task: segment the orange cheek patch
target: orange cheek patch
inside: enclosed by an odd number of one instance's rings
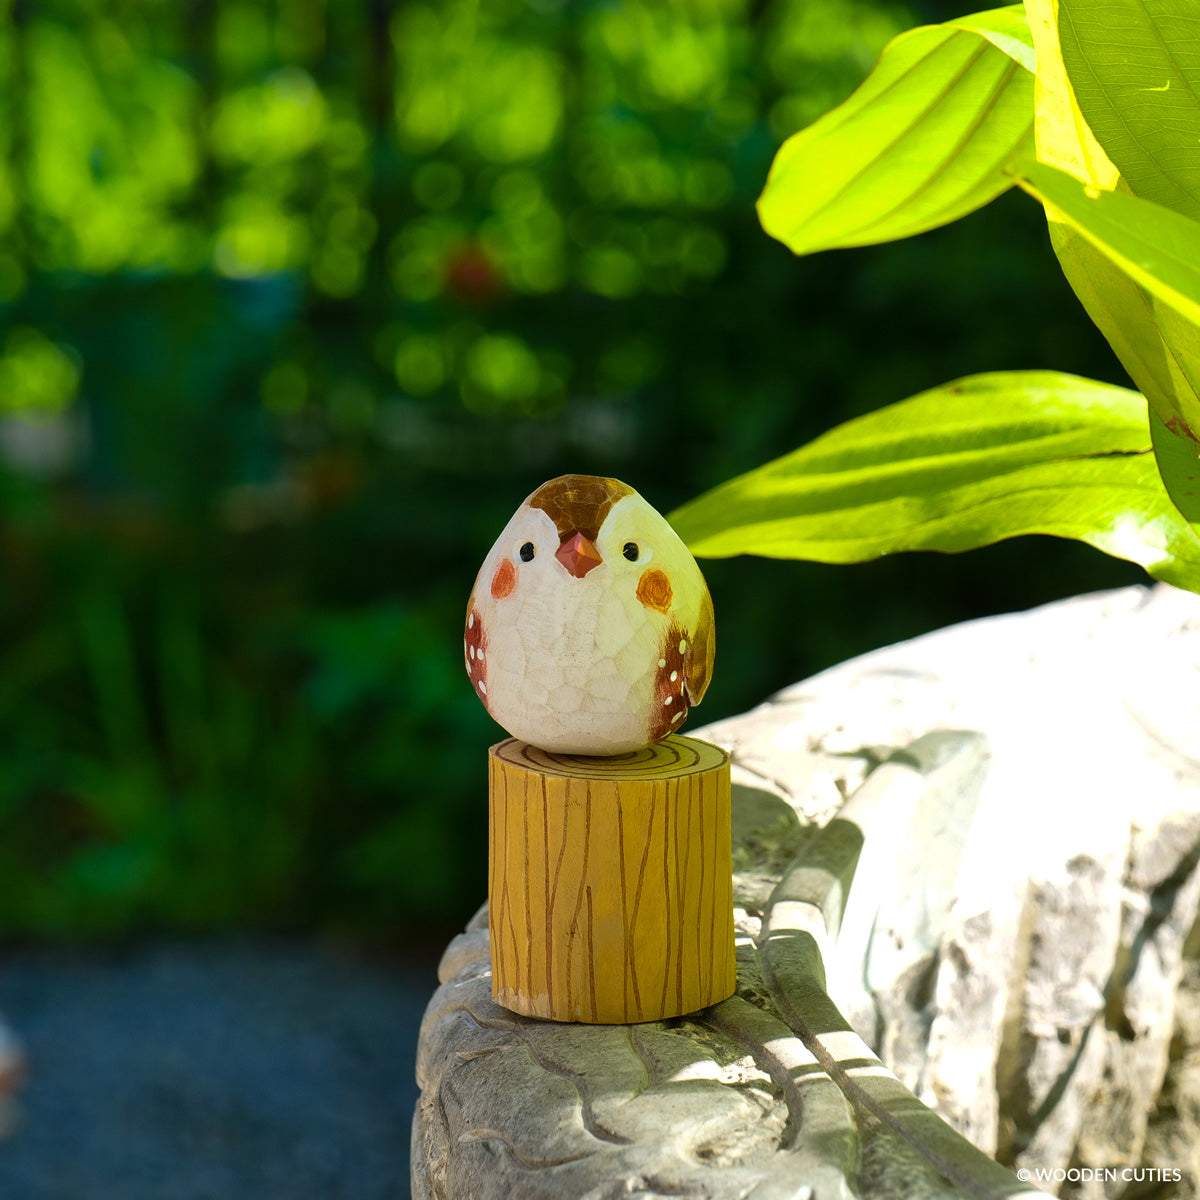
[[[507,597],[514,589],[516,582],[516,571],[511,560],[506,558],[502,561],[492,577],[490,588],[492,597],[498,600]]]
[[[664,572],[655,567],[646,571],[641,577],[636,592],[637,599],[645,606],[666,614],[669,610],[673,594],[669,580]]]

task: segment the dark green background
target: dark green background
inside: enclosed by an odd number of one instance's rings
[[[758,229],[753,204],[780,140],[847,95],[894,32],[963,9],[854,0],[531,2],[20,0],[7,7],[0,44],[0,935],[59,938],[242,926],[441,936],[485,894],[485,747],[499,735],[471,694],[460,660],[462,610],[478,564],[518,502],[543,480],[568,470],[616,475],[664,510],[853,416],[968,372],[1047,367],[1123,382],[1121,372],[1060,277],[1037,206],[1012,193],[964,222],[906,243],[797,260]],[[957,558],[920,554],[849,568],[738,559],[705,563],[719,619],[718,671],[698,721],[729,715],[838,660],[942,624],[1143,578],[1141,571],[1074,544],[1029,538]]]

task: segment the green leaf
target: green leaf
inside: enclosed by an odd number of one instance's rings
[[[776,158],[757,208],[764,229],[798,254],[839,247],[861,246],[910,236],[953,221],[989,202],[1011,185],[1004,166],[1031,151],[1033,113],[1032,42],[1020,5],[911,30],[891,40],[870,76],[846,102],[785,142]]]
[[[1163,420],[1182,429],[1200,429],[1200,329],[1172,308],[1151,296],[1071,224],[1049,213],[1051,242],[1068,281],[1088,313],[1109,342],[1128,373]]]
[[[1200,217],[1200,24],[1200,7],[1192,0],[1059,0],[1058,19],[1062,56],[1079,109],[1096,138],[1135,195],[1196,219]]]
[[[1040,163],[1024,162],[1014,172],[1019,185],[1066,221],[1147,292],[1171,306],[1193,324],[1200,324],[1200,223],[1166,208],[1131,195],[1089,188],[1073,176]]]
[[[1162,480],[1174,504],[1196,533],[1200,536],[1200,443],[1164,424],[1155,412],[1150,410],[1150,420],[1153,444]]]
[[[1010,6],[986,11],[954,19],[944,24],[971,32],[978,33],[1027,70],[1032,76],[1037,66],[1032,36],[1023,4],[1015,4]]]
[[[1092,240],[1065,213],[1052,207],[1047,212],[1052,245],[1072,288],[1158,416],[1172,429],[1200,431],[1200,327],[1144,288]],[[1025,0],[1038,63],[1035,91],[1035,125],[1038,161],[1064,170],[1093,188],[1111,192],[1127,185],[1086,122],[1064,66],[1059,33],[1059,0]]]
[[[1187,439],[1194,453],[1200,422],[1200,222],[1133,195],[1088,188],[1072,176],[1041,164],[1022,164],[1019,184],[1047,206],[1048,217],[1083,240],[1084,246],[1058,233],[1052,239],[1069,281],[1138,384],[1145,390],[1161,434],[1153,439],[1163,481],[1184,518],[1198,529],[1195,498],[1187,508],[1180,500],[1187,494],[1180,453],[1174,446],[1175,439]],[[1166,450],[1174,454],[1169,462],[1160,457]]]
[[[1159,417],[1174,428],[1200,430],[1200,328],[1149,293],[1091,241],[1060,210],[1047,209],[1051,244],[1076,295]],[[1025,0],[1038,61],[1034,123],[1040,162],[1065,170],[1092,187],[1112,192],[1122,185],[1121,175],[1086,123],[1066,74],[1058,34],[1058,0]]]
[[[1200,591],[1200,541],[1171,504],[1155,466],[1144,398],[1134,392],[1054,372],[1009,372],[968,377],[847,422],[783,458],[729,481],[677,510],[669,519],[696,555],[720,558],[742,553],[839,563],[860,561],[903,550],[961,551],[1022,534],[1041,533],[1083,540],[1115,556],[1138,562],[1156,577]]]
[[[1038,160],[1068,172],[1091,185],[1112,190],[1120,178],[1119,173],[1095,138],[1080,111],[1063,63],[1058,27],[1058,0],[1025,0],[1025,9],[1036,54],[1035,105],[1035,135]]]

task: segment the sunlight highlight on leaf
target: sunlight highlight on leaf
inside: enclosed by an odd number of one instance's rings
[[[910,236],[957,219],[987,203],[1011,186],[1003,168],[1032,145],[1032,51],[1019,6],[909,31],[893,40],[864,84],[843,104],[788,140],[778,153],[758,206],[763,228],[799,255],[837,247],[859,246]]]
[[[884,554],[914,550],[963,551],[1018,535],[1038,533],[1083,540],[1109,553],[1140,563],[1155,577],[1193,588],[1200,586],[1200,541],[1174,508],[1158,476],[1142,397],[1131,391],[1052,372],[1012,372],[974,376],[951,383],[845,423],[790,454],[721,485],[672,513],[670,520],[695,555],[721,557],[745,553],[837,563],[864,561]]]

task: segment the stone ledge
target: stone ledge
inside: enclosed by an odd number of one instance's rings
[[[727,1003],[680,1021],[597,1029],[522,1020],[491,1004],[485,916],[450,946],[422,1030],[417,1073],[423,1092],[413,1131],[414,1196],[592,1198],[635,1194],[697,1197],[1014,1196],[1024,1187],[989,1156],[1026,1170],[1153,1165],[1197,1176],[1199,1102],[1187,1049],[1197,1044],[1193,930],[1200,877],[1200,599],[1161,587],[1125,589],[954,627],[853,660],[787,690],[755,711],[697,732],[735,754],[735,911],[739,932],[739,993]],[[1077,1197],[1117,1196],[1125,1185],[1090,1182],[1073,1187]]]

